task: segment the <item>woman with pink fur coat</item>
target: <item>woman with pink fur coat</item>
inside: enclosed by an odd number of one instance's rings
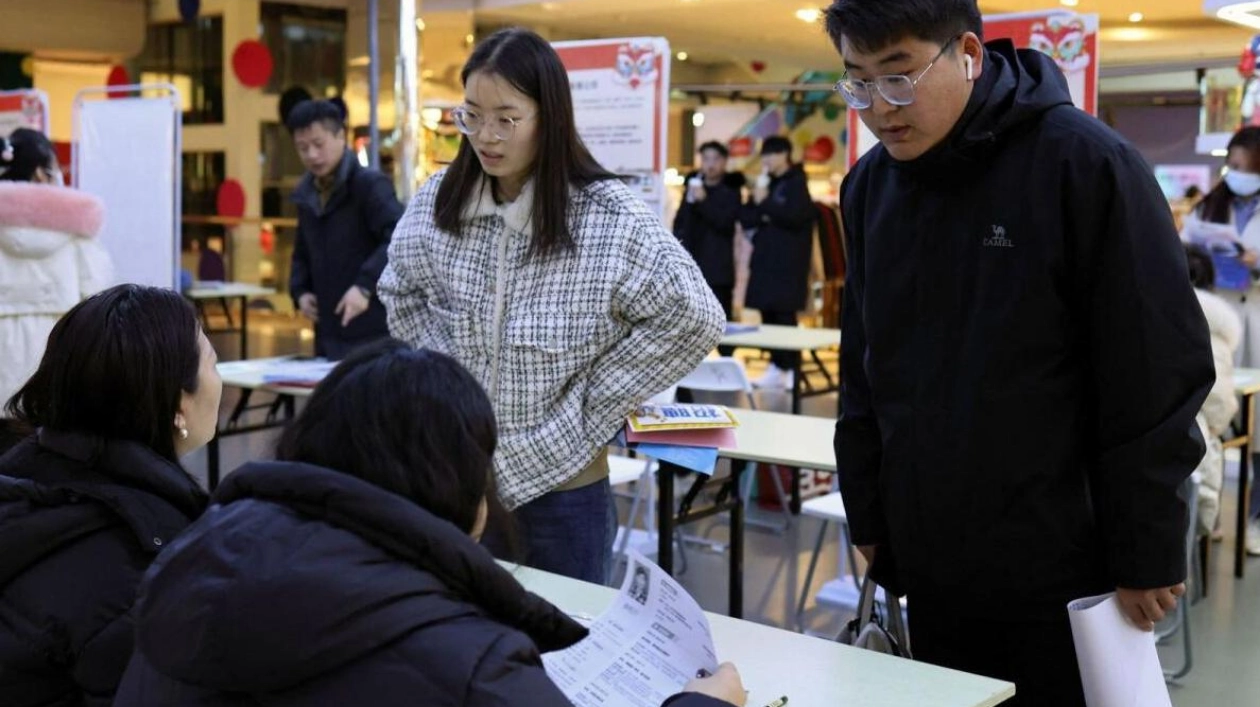
[[[51,142],[39,131],[18,128],[8,139],[0,138],[0,409],[34,371],[43,355],[48,335],[56,321],[78,302],[113,284],[113,266],[107,253],[95,239],[103,221],[103,205],[97,197],[62,186],[61,174]]]

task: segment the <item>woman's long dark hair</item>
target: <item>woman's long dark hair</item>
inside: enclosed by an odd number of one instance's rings
[[[183,392],[197,393],[201,355],[200,342],[201,327],[192,305],[181,295],[167,289],[127,284],[110,288],[76,305],[53,326],[39,368],[7,404],[7,413],[30,428],[43,427],[141,443],[173,462],[179,461],[174,447],[175,421]]]
[[[298,418],[286,429],[277,447],[277,459],[313,464],[348,474],[408,499],[468,533],[474,528],[482,498],[487,500],[494,515],[499,513],[491,465],[498,438],[492,405],[480,385],[460,364],[445,355],[427,350],[415,350],[401,341],[389,339],[358,349],[339,364],[319,386]]]
[[[567,216],[570,185],[581,187],[596,181],[617,178],[594,159],[577,133],[567,72],[553,48],[537,34],[521,27],[498,31],[478,45],[462,70],[461,81],[465,86],[470,76],[478,72],[499,76],[517,90],[537,103],[538,148],[533,168],[534,193],[532,255],[547,255],[573,247],[574,242]],[[474,193],[485,175],[469,139],[465,135],[455,158],[442,181],[436,199],[434,218],[439,228],[452,233],[461,233],[461,217],[468,200],[483,198],[482,194]]]
[[[7,138],[0,138],[0,181],[30,182],[35,180],[39,169],[52,170],[56,163],[56,158],[53,144],[42,132],[28,128],[18,128]]]
[[[1230,220],[1230,210],[1234,197],[1224,180],[1220,180],[1209,192],[1196,209],[1198,217],[1205,222],[1228,224]],[[1228,150],[1243,149],[1248,153],[1253,170],[1260,170],[1260,127],[1250,126],[1241,129],[1232,137],[1228,145]]]

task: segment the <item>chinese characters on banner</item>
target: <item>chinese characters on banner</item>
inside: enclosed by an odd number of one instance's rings
[[[669,43],[663,38],[632,38],[553,43],[568,72],[573,98],[577,130],[595,158],[608,170],[629,178],[629,185],[663,219],[667,202],[664,181],[666,162],[670,57]]]
[[[1011,39],[1018,48],[1036,49],[1050,56],[1064,73],[1075,105],[1092,115],[1097,115],[1099,75],[1099,59],[1098,44],[1099,16],[1095,14],[1079,14],[1067,11],[1045,11],[985,16],[984,21],[985,42],[1001,39]],[[851,167],[867,151],[877,144],[878,140],[861,122],[857,111],[848,110],[848,140],[849,163]]]

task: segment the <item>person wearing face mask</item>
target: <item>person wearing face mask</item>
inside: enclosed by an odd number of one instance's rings
[[[53,328],[39,368],[7,404],[8,413],[36,431],[0,458],[0,703],[6,707],[110,706],[134,645],[133,609],[140,580],[157,555],[203,512],[208,498],[178,460],[207,444],[216,432],[222,385],[215,367],[217,358],[190,303],[174,290],[119,284],[73,307]]]
[[[292,197],[298,208],[298,230],[292,261],[290,294],[299,312],[314,323],[316,354],[334,360],[342,359],[353,348],[388,335],[385,310],[376,294],[378,280],[384,267],[390,238],[403,209],[387,176],[362,166],[347,144],[344,109],[330,100],[308,100],[295,105],[284,120],[307,172]]]
[[[567,71],[553,48],[535,33],[517,28],[497,32],[477,46],[462,70],[465,103],[454,111],[455,123],[464,136],[454,162],[422,186],[397,227],[380,287],[394,337],[456,357],[484,385],[494,406],[502,437],[494,463],[500,495],[522,527],[527,565],[599,584],[608,580],[614,527],[606,447],[636,406],[680,380],[710,352],[722,337],[724,314],[691,256],[636,193],[594,159],[577,133]]]
[[[1183,240],[1190,240],[1195,229],[1202,223],[1223,224],[1232,227],[1241,243],[1236,258],[1252,272],[1252,284],[1241,289],[1218,289],[1216,294],[1234,307],[1243,323],[1242,344],[1236,355],[1236,363],[1244,368],[1260,367],[1260,279],[1260,218],[1256,218],[1260,200],[1260,126],[1240,129],[1228,143],[1225,174],[1186,218],[1182,231]],[[1245,539],[1247,554],[1260,557],[1260,516],[1252,515]],[[1254,514],[1260,514],[1260,483],[1253,486],[1251,508]],[[1253,456],[1254,461],[1260,462],[1259,454]]]
[[[108,254],[95,238],[103,221],[103,203],[94,196],[62,186],[62,176],[51,141],[41,132],[20,127],[7,138],[0,137],[0,363],[0,403],[12,396],[38,365],[50,332],[57,320],[74,305],[113,283],[113,266]],[[0,418],[0,453],[14,423]]]
[[[838,477],[853,541],[870,562],[870,577],[906,598],[915,659],[1016,683],[1015,707],[1084,707],[1084,696],[1066,604],[1073,599],[1112,592],[1131,624],[1150,632],[1185,592],[1187,499],[1180,492],[1206,450],[1196,418],[1216,378],[1208,326],[1188,279],[1186,258],[1168,204],[1151,170],[1131,144],[1073,105],[1066,80],[1052,58],[1004,40],[985,43],[977,0],[834,0],[826,13],[826,29],[847,70],[836,88],[880,141],[850,171],[841,187],[841,211],[849,259],[844,292],[841,413],[834,438]]]

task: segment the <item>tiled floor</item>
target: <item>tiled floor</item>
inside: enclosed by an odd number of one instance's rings
[[[1240,707],[1260,704],[1260,560],[1250,560],[1247,580],[1232,579],[1232,532],[1227,530],[1226,541],[1213,547],[1211,595],[1190,609],[1194,662],[1193,671],[1171,689],[1175,707]],[[794,625],[795,605],[819,528],[817,520],[798,516],[782,534],[749,527],[745,544],[745,617],[751,620],[788,629]],[[727,601],[726,556],[709,548],[688,545],[688,567],[679,579],[707,610],[725,612]],[[309,337],[304,340],[292,319],[258,317],[251,327],[250,353],[256,357],[310,351]],[[221,445],[225,472],[249,459],[268,456],[276,435],[264,433],[226,438]],[[836,611],[815,607],[811,597],[805,617],[806,629],[824,635],[834,634],[845,617]],[[835,529],[830,530],[813,588],[836,575],[838,551]],[[836,410],[835,395],[806,399],[803,413],[832,417]],[[725,540],[726,526],[719,520],[688,527],[688,533],[707,535],[717,542]],[[758,394],[760,408],[787,411],[789,404],[786,394]],[[235,357],[236,338],[216,335],[213,339],[225,360]],[[1166,666],[1180,660],[1180,639],[1160,650]],[[204,452],[187,459],[188,470],[204,478]],[[1223,518],[1232,519],[1234,490],[1226,488]],[[224,410],[236,400],[234,391],[225,391]]]

